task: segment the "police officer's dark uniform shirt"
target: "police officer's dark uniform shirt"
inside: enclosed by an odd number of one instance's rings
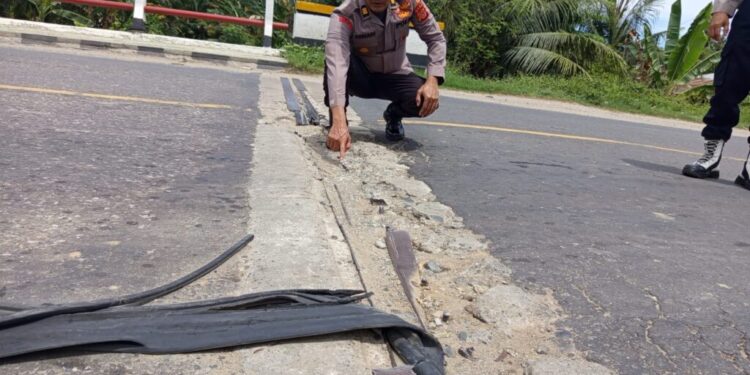
[[[444,75],[446,60],[446,41],[436,21],[423,0],[392,0],[386,12],[384,22],[367,8],[364,0],[345,0],[331,15],[326,45],[326,72],[325,81],[329,106],[345,106],[347,102],[347,81],[352,54],[364,65],[369,73],[393,75],[409,75],[414,73],[406,54],[406,44],[409,31],[409,23],[413,24],[420,37],[428,45],[428,58],[427,73],[441,80]]]
[[[704,119],[706,126],[702,133],[703,137],[708,140],[729,140],[732,133],[732,128],[738,124],[740,116],[740,109],[739,105],[747,96],[750,89],[750,0],[714,0],[714,13],[723,12],[733,18],[731,29],[722,53],[722,59],[715,71],[714,78],[715,94],[711,100],[711,107]]]

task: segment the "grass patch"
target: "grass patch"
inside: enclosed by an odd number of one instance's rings
[[[323,74],[324,68],[324,49],[322,46],[318,47],[312,47],[293,44],[288,44],[282,49],[282,54],[287,60],[291,69],[297,72],[316,74]]]
[[[660,90],[651,88],[636,81],[610,74],[598,74],[588,78],[584,76],[577,76],[568,78],[556,76],[514,76],[501,79],[480,79],[460,72],[449,67],[443,87],[460,90],[560,100],[625,112],[701,122],[708,108],[708,103],[697,103],[684,96],[669,96]],[[299,72],[318,74],[323,74],[324,51],[322,47],[309,47],[291,44],[285,47],[284,56],[292,69]],[[746,129],[750,124],[750,106],[747,102],[743,105],[740,126]]]
[[[661,90],[651,88],[634,80],[630,80],[616,75],[606,74],[593,75],[591,79],[584,76],[577,76],[568,78],[556,76],[514,76],[501,79],[481,79],[448,69],[444,86],[455,89],[480,92],[505,94],[567,101],[625,112],[701,122],[709,107],[707,103],[697,103],[684,96],[668,96]],[[750,123],[750,116],[744,115],[739,125],[746,128]],[[746,115],[750,110],[750,106],[746,102],[742,112]]]

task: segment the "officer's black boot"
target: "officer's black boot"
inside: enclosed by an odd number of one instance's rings
[[[749,152],[748,157],[743,167],[742,172],[736,177],[735,184],[736,184],[746,189],[750,190],[750,154]],[[748,140],[750,143],[750,138]]]
[[[685,165],[682,172],[686,176],[703,179],[708,178],[719,178],[719,171],[713,169],[717,168],[720,163],[725,141],[721,140],[706,140],[704,144],[705,152],[699,159],[691,164]]]
[[[385,132],[386,138],[390,141],[399,141],[404,139],[405,133],[402,121],[403,116],[399,108],[393,103],[391,103],[384,112],[383,116],[386,123],[386,127]]]

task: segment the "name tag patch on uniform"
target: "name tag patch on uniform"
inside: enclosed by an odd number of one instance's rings
[[[427,7],[424,3],[423,0],[417,0],[417,3],[415,9],[415,16],[418,22],[423,22],[427,20],[430,16],[430,13]]]
[[[373,31],[371,32],[370,32],[359,34],[355,34],[354,38],[357,39],[362,39],[371,37],[375,36],[376,33]]]
[[[360,13],[363,18],[365,18],[369,16],[370,14],[369,10],[366,5],[360,8]]]

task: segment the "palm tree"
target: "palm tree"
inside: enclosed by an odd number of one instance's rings
[[[594,3],[590,1],[566,0],[511,0],[510,4],[517,13],[513,21],[520,33],[514,46],[503,55],[502,62],[512,70],[533,74],[550,73],[559,73],[565,75],[583,74],[588,75],[587,67],[597,63],[610,66],[615,71],[624,72],[626,64],[618,52],[596,35],[580,31],[581,12]]]
[[[602,36],[609,45],[619,49],[633,40],[634,36],[640,33],[645,27],[649,27],[664,0],[599,0],[590,4],[585,11],[590,21],[584,25],[588,31]]]

